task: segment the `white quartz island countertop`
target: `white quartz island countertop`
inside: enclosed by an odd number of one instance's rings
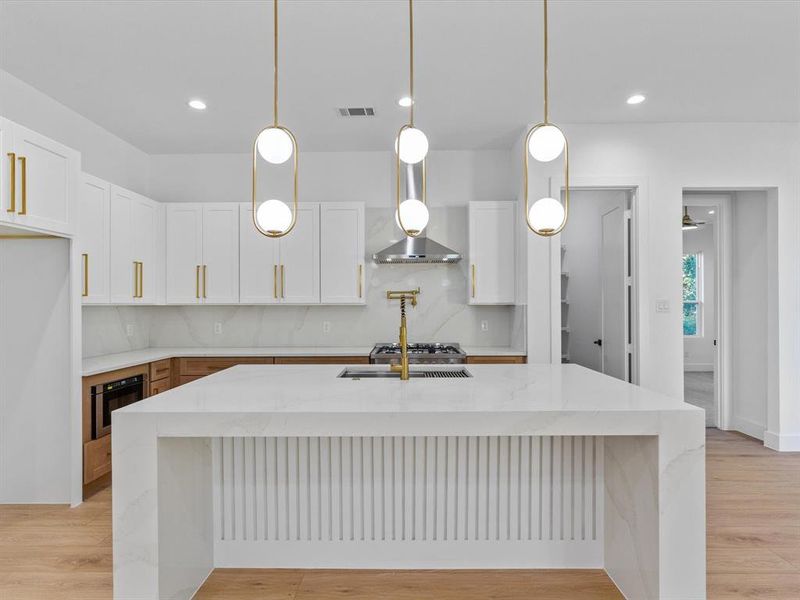
[[[602,565],[628,598],[704,598],[705,590],[704,412],[690,405],[575,365],[467,365],[471,378],[353,379],[339,378],[343,365],[241,365],[165,392],[113,412],[114,598],[189,598],[215,565],[212,507],[212,438],[311,436],[597,436],[604,441],[604,498]],[[380,366],[358,366],[362,369],[386,369]]]

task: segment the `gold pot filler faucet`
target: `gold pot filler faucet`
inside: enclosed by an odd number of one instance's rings
[[[401,349],[401,365],[390,365],[391,371],[400,371],[400,380],[409,380],[409,374],[408,347],[406,313],[406,299],[409,298],[412,306],[416,306],[417,302],[417,296],[420,292],[420,288],[413,290],[399,290],[401,291],[390,290],[385,293],[388,300],[399,299],[401,316],[399,335],[399,341]]]

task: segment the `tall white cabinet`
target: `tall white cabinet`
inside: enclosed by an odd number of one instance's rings
[[[250,203],[239,204],[240,218],[240,301],[244,304],[316,304],[320,302],[320,225],[319,220],[320,208],[318,203],[301,203],[298,208],[297,221],[293,231],[281,238],[269,238],[259,233],[253,223]]]
[[[230,304],[239,302],[239,205],[235,203],[173,203],[166,206],[166,303],[171,304]]]
[[[111,185],[107,182],[87,174],[83,174],[79,198],[78,240],[81,256],[81,296],[84,304],[109,303],[109,229]]]
[[[514,304],[516,297],[516,219],[517,203],[512,201],[478,201],[469,203],[468,210],[469,247],[468,304]]]
[[[80,153],[31,130],[5,119],[0,118],[0,147],[2,166],[0,170],[0,222],[56,234],[73,235],[75,227],[76,200],[80,181]]]
[[[320,204],[320,243],[321,251],[320,280],[321,300],[322,304],[364,304],[366,299],[365,244],[364,203],[337,203]]]

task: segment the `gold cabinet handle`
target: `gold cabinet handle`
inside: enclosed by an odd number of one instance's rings
[[[203,265],[203,298],[207,298],[207,265]]]
[[[277,271],[278,267],[277,265],[273,265],[273,295],[274,299],[278,298],[277,288],[278,282],[278,276]]]
[[[281,298],[285,298],[285,268],[283,264],[280,265],[281,285]]]
[[[196,265],[196,298],[199,299],[200,297],[200,265]]]
[[[27,215],[27,168],[26,166],[27,162],[26,157],[20,156],[18,159],[20,163],[22,179],[21,184],[21,209],[18,214],[21,215]]]
[[[363,269],[363,265],[359,264],[358,267],[358,297],[361,298],[362,296],[362,287]]]
[[[88,256],[87,252],[82,254],[84,276],[82,296],[86,298],[89,294],[89,284],[88,261]]]
[[[10,160],[10,172],[9,176],[10,188],[10,201],[9,208],[7,208],[7,212],[11,213],[16,212],[16,153],[10,152],[6,154]]]
[[[472,298],[474,299],[476,296],[476,265],[472,263],[471,267],[472,281]]]
[[[133,261],[134,288],[133,293],[133,298],[138,298],[138,261]]]
[[[143,261],[139,261],[139,298],[143,298]]]

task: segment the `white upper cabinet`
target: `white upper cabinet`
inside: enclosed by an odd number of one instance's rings
[[[467,288],[469,304],[514,304],[516,295],[516,217],[517,203],[512,201],[477,201],[469,203],[468,213],[469,245],[468,284]]]
[[[173,203],[166,206],[166,302],[171,304],[228,303],[239,303],[239,205],[232,203]]]
[[[321,303],[326,304],[364,304],[366,296],[366,276],[364,259],[365,245],[364,205],[360,203],[322,203],[320,207],[320,285]]]
[[[108,282],[109,268],[109,230],[110,184],[98,178],[84,174],[79,196],[78,239],[82,261],[81,293],[83,304],[109,303],[109,286]]]
[[[303,203],[299,205],[296,225],[290,233],[281,238],[268,238],[257,231],[253,223],[250,203],[240,204],[240,252],[240,302],[250,304],[316,304],[320,302],[319,284],[320,266],[319,223],[319,205],[315,203]]]
[[[0,126],[3,168],[0,179],[2,207],[0,211],[0,221],[56,234],[71,235],[75,229],[77,198],[80,182],[80,153],[24,127],[2,119]]]
[[[163,283],[163,256],[159,250],[159,220],[163,218],[162,208],[159,204],[131,191],[112,185],[110,193],[109,262],[109,292],[110,302],[114,304],[153,304],[158,301]]]

